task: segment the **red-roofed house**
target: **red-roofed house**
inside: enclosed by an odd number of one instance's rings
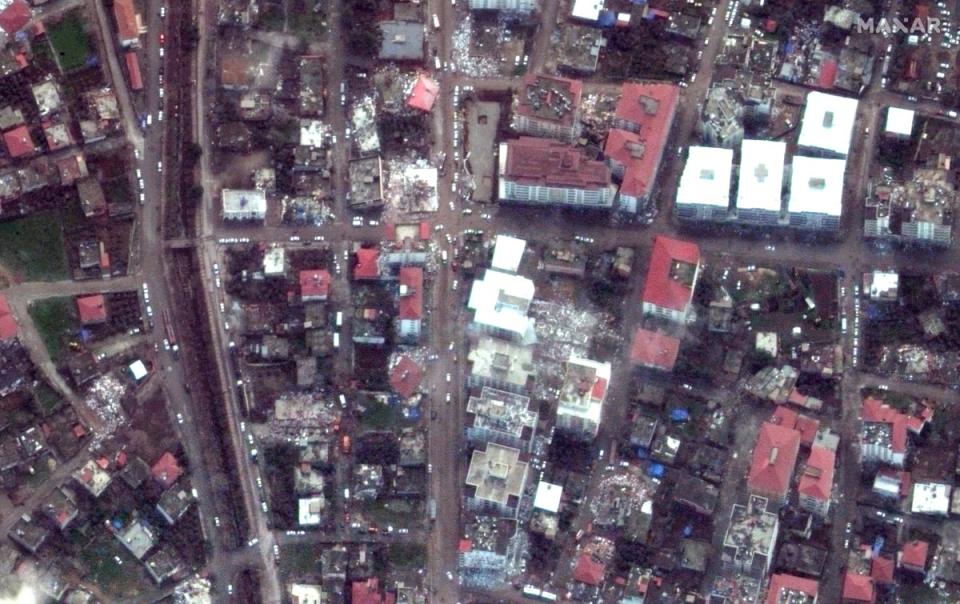
[[[586,584],[594,586],[599,586],[603,581],[605,573],[605,565],[601,562],[592,557],[589,553],[583,552],[578,556],[573,573],[573,579]]]
[[[642,295],[642,309],[645,314],[652,314],[682,323],[686,318],[699,274],[700,255],[698,245],[673,239],[658,235],[654,239],[652,251]]]
[[[666,371],[672,371],[677,359],[680,343],[678,339],[662,333],[637,327],[631,347],[630,360],[634,365]]]
[[[823,447],[813,447],[805,465],[799,483],[798,490],[800,507],[806,510],[818,515],[822,518],[826,516],[829,508],[834,476],[835,458],[835,452]]]
[[[380,279],[379,252],[376,248],[358,248],[355,253],[357,262],[354,268],[354,279],[358,280],[369,279]]]
[[[151,475],[165,488],[171,487],[181,475],[183,471],[176,459],[171,453],[165,452],[157,462],[151,468]]]
[[[351,587],[351,600],[352,604],[384,604],[386,601],[384,594],[380,589],[378,578],[372,577],[367,579],[352,582]]]
[[[512,128],[519,133],[542,137],[556,138],[571,143],[578,134],[579,113],[582,85],[580,81],[565,78],[533,74],[527,74],[522,80],[520,88],[514,96],[512,107]]]
[[[919,434],[930,418],[913,417],[902,413],[873,397],[868,397],[862,403],[861,416],[863,421],[860,433],[861,460],[865,462],[878,461],[900,467],[904,466],[908,445],[908,432]]]
[[[926,573],[927,561],[929,550],[929,542],[914,539],[904,544],[898,554],[898,567],[918,573]]]
[[[601,161],[588,159],[576,148],[552,139],[522,137],[516,140],[501,143],[499,149],[499,168],[498,195],[499,201],[539,205],[557,205],[581,207],[612,208],[615,194],[609,167]]]
[[[615,111],[614,126],[608,137],[603,153],[614,162],[622,165],[622,183],[619,194],[621,206],[637,212],[646,205],[654,188],[655,179],[661,163],[667,139],[671,130],[679,97],[679,88],[673,84],[641,83],[626,83],[621,88],[621,96]],[[630,137],[617,131],[625,130],[640,136]]]
[[[0,27],[8,36],[12,36],[26,25],[32,17],[30,8],[25,0],[7,0],[6,2],[0,1],[0,6],[4,6],[0,11]]]
[[[871,576],[874,580],[875,584],[879,586],[887,586],[895,584],[894,575],[894,561],[890,558],[877,555],[871,559]]]
[[[767,596],[763,604],[781,604],[785,603],[796,604],[815,604],[817,600],[819,585],[817,581],[786,574],[773,574],[770,579]]]
[[[865,603],[874,604],[876,595],[873,577],[847,572],[844,575],[842,591],[842,599],[845,604],[858,604]]]
[[[801,432],[801,444],[807,447],[812,446],[820,427],[820,422],[816,419],[805,415],[799,414],[794,428]]]
[[[301,295],[301,300],[305,302],[310,301],[322,301],[328,298],[331,277],[329,271],[322,269],[315,270],[306,270],[300,271],[299,276]]]
[[[421,332],[422,306],[423,300],[423,271],[421,267],[405,266],[399,270],[399,305],[397,327],[399,337],[405,340],[418,340]]]
[[[36,151],[36,146],[26,126],[22,125],[13,129],[3,133],[3,138],[8,154],[13,158],[17,158],[32,154]]]
[[[114,0],[113,5],[113,12],[117,27],[117,33],[118,43],[122,46],[134,46],[139,45],[140,23],[140,17],[136,12],[134,5],[133,0]]]
[[[138,91],[143,89],[143,83],[138,59],[136,52],[130,51],[125,53],[125,61],[129,83],[132,90]]]
[[[423,375],[421,368],[408,356],[404,355],[399,358],[397,363],[391,371],[389,377],[389,382],[392,389],[403,398],[410,398],[416,390],[421,382]]]
[[[787,428],[795,428],[798,420],[799,413],[783,405],[778,405],[774,411],[768,422],[780,426]]]
[[[5,341],[13,339],[17,336],[17,326],[6,298],[0,293],[0,341]]]
[[[817,80],[817,87],[825,89],[832,89],[836,80],[838,69],[838,64],[835,59],[825,57],[820,61],[819,68],[819,76]]]
[[[75,298],[79,317],[81,324],[86,325],[104,323],[107,319],[107,313],[104,296],[101,294],[94,294]]]
[[[425,73],[420,73],[407,99],[407,105],[412,108],[426,112],[430,112],[435,102],[440,89],[439,84],[430,78]]]
[[[797,430],[765,422],[761,426],[753,453],[747,481],[750,492],[766,497],[772,501],[783,503],[786,499],[799,452],[800,434]]]

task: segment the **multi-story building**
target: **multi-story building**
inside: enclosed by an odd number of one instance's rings
[[[484,387],[479,396],[470,396],[466,408],[466,423],[465,434],[467,442],[476,447],[488,442],[518,449],[528,453],[536,431],[538,416],[536,410],[530,407],[530,397],[490,387]]]
[[[738,504],[732,506],[729,525],[724,538],[721,561],[724,572],[736,572],[759,581],[769,572],[773,559],[779,528],[779,519],[777,514],[768,510],[768,500],[762,496],[750,495],[746,505]]]
[[[786,150],[786,143],[776,141],[754,140],[744,140],[741,145],[741,154],[735,217],[738,222],[761,225],[777,225],[781,218],[783,191],[784,166]]]
[[[470,368],[467,383],[469,387],[489,386],[502,390],[519,393],[527,391],[535,375],[532,346],[526,346],[488,336],[481,336],[470,351],[468,357]]]
[[[798,145],[810,154],[826,157],[846,157],[851,143],[857,114],[858,103],[857,99],[827,94],[816,91],[808,93],[801,123]]]
[[[829,510],[833,484],[835,461],[836,457],[835,452],[823,447],[813,446],[810,454],[802,471],[798,487],[799,503],[800,507],[824,519]]]
[[[687,160],[682,174],[675,204],[675,213],[678,219],[722,221],[728,219],[729,213],[733,150],[729,149],[711,147],[691,146],[688,150]]]
[[[508,517],[515,517],[517,512],[528,474],[528,463],[521,460],[521,450],[489,442],[484,450],[478,449],[473,451],[465,482],[467,487],[465,495],[466,507],[472,511],[488,513]]]
[[[770,579],[766,598],[763,604],[816,604],[818,599],[819,583],[815,580],[788,574],[773,574]]]
[[[522,343],[533,343],[536,339],[534,330],[535,320],[527,315],[528,309],[534,298],[535,287],[533,281],[522,276],[491,269],[485,272],[482,279],[475,280],[468,301],[468,309],[475,312],[470,326],[471,330]]]
[[[920,434],[926,424],[932,417],[932,410],[925,407],[919,416],[906,415],[873,397],[868,397],[863,400],[861,411],[862,424],[860,431],[860,444],[861,462],[879,462],[903,468],[906,457],[908,445],[908,433]]]
[[[470,0],[469,4],[470,10],[500,10],[517,12],[522,13],[531,13],[539,7],[534,0]]]
[[[261,190],[254,189],[250,190],[224,189],[222,193],[222,215],[225,220],[264,220],[266,216],[267,203],[265,193]]]
[[[549,139],[522,137],[516,140],[501,143],[499,147],[499,170],[498,197],[500,202],[542,205],[559,205],[579,207],[608,208],[612,206],[616,190],[612,184],[610,170],[603,162],[587,159],[574,147]]]
[[[679,322],[685,321],[689,314],[694,290],[699,276],[700,262],[699,248],[694,244],[657,235],[654,239],[650,261],[641,299],[643,312]]]
[[[574,356],[570,356],[566,364],[566,375],[558,396],[558,406],[556,420],[556,428],[582,440],[591,440],[597,435],[611,375],[611,364],[599,362]]]
[[[778,505],[782,505],[786,502],[800,447],[801,434],[798,430],[764,421],[759,430],[757,439],[752,455],[751,463],[747,478],[748,492],[761,496]]]
[[[794,156],[792,168],[790,194],[787,206],[787,219],[791,227],[801,229],[838,231],[840,226],[846,160],[836,159]]]
[[[582,83],[577,80],[541,75],[530,74],[523,78],[520,88],[514,96],[512,107],[512,127],[517,132],[534,136],[555,138],[570,143],[578,136],[579,122],[579,111]]]

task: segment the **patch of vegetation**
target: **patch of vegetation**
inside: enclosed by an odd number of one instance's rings
[[[400,421],[399,406],[392,406],[374,399],[364,402],[365,412],[361,415],[359,419],[361,427],[370,430],[383,430],[392,427]]]
[[[33,397],[39,412],[44,415],[48,415],[63,405],[64,402],[60,395],[44,382],[40,382],[33,390]]]
[[[39,333],[52,360],[57,364],[63,356],[64,348],[62,345],[63,336],[73,334],[77,327],[73,312],[73,300],[69,297],[57,297],[40,300],[32,304],[29,309],[29,313]]]
[[[282,577],[299,578],[314,573],[319,574],[321,547],[315,544],[301,543],[282,546],[278,566]]]
[[[426,546],[416,543],[394,543],[389,546],[387,553],[387,557],[392,568],[413,568],[424,567],[426,564]]]
[[[94,584],[103,591],[120,599],[132,598],[139,593],[142,586],[138,583],[139,573],[130,571],[136,567],[137,563],[110,534],[99,535],[89,546],[80,549],[77,556],[87,571],[86,579]],[[114,557],[119,557],[122,563],[118,563]]]
[[[84,29],[84,25],[82,11],[78,9],[70,12],[61,20],[47,27],[47,36],[56,55],[60,66],[63,72],[69,72],[84,66],[92,54],[91,45]]]
[[[69,275],[61,231],[62,220],[59,212],[52,211],[36,213],[21,219],[0,224],[0,262],[20,279],[26,281],[53,281],[67,279]]]

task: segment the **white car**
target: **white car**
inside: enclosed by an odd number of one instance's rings
[[[452,396],[450,392],[446,393],[446,402],[449,403],[451,402],[452,398]]]
[[[184,418],[182,414],[183,413],[178,412],[177,414],[176,412],[176,417],[179,424],[183,424],[184,422]]]
[[[162,161],[158,161],[157,167],[158,171],[158,172],[162,172],[163,168],[163,166]]]
[[[450,373],[446,373],[445,377],[445,381],[448,383],[450,383],[452,381],[452,377]]]
[[[352,220],[352,226],[355,227],[362,227],[363,225],[363,221],[362,217],[358,216],[354,216]]]

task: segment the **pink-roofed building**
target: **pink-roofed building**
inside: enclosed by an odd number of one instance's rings
[[[915,539],[903,544],[898,555],[898,566],[903,569],[922,574],[926,572],[928,555],[929,555],[929,543],[925,541]]]
[[[5,297],[0,293],[0,341],[6,341],[14,339],[17,335],[18,329],[10,307]]]
[[[932,412],[926,407],[920,417],[907,415],[872,397],[868,397],[862,402],[861,415],[862,423],[860,434],[861,460],[865,462],[880,462],[900,467],[904,465],[908,448],[908,433],[920,434],[926,424],[932,417]]]
[[[168,452],[165,452],[151,469],[152,476],[165,488],[170,488],[177,480],[182,475],[183,471],[178,462],[175,456]]]
[[[11,37],[29,23],[32,16],[30,8],[25,0],[0,0],[0,27],[7,36]]]
[[[700,255],[698,245],[657,235],[654,239],[653,247],[641,298],[643,312],[679,322],[686,321],[700,269]]]
[[[380,279],[379,250],[375,248],[358,248],[355,253],[356,259],[356,264],[354,268],[354,280],[365,280]]]
[[[107,318],[107,313],[104,296],[101,294],[94,294],[76,298],[76,304],[80,321],[82,325],[100,324],[106,322]]]
[[[420,73],[407,99],[407,106],[425,112],[430,112],[433,107],[440,90],[439,84],[424,73]]]
[[[672,372],[678,356],[680,342],[677,338],[658,332],[641,328],[637,328],[631,345],[630,356],[631,363],[638,366]]]
[[[28,129],[24,124],[3,133],[3,139],[8,153],[11,158],[18,158],[33,154],[36,150],[36,145]]]
[[[399,270],[399,293],[397,327],[399,337],[408,341],[416,341],[420,337],[423,306],[423,271],[422,267],[406,266]]]
[[[304,270],[299,272],[299,277],[301,296],[301,300],[305,302],[312,301],[322,301],[328,298],[331,277],[329,271],[322,269],[315,270]]]
[[[814,580],[787,574],[774,574],[770,578],[767,594],[764,604],[816,604],[818,597],[819,583]]]
[[[800,507],[823,518],[828,514],[834,478],[836,456],[834,451],[814,445],[806,462],[798,485],[799,503]]]
[[[752,459],[747,478],[747,485],[750,492],[767,498],[782,505],[786,501],[799,452],[800,434],[797,430],[765,422],[760,427],[756,443],[752,455]]]
[[[871,576],[853,573],[848,571],[844,575],[842,589],[842,601],[846,604],[873,604],[876,599],[876,593],[874,581]]]
[[[577,148],[555,140],[529,137],[522,137],[515,140],[502,142],[499,147],[499,163],[498,200],[506,202],[541,205],[553,205],[600,208],[609,208],[613,205],[615,192],[609,167],[603,162],[586,158]]]

